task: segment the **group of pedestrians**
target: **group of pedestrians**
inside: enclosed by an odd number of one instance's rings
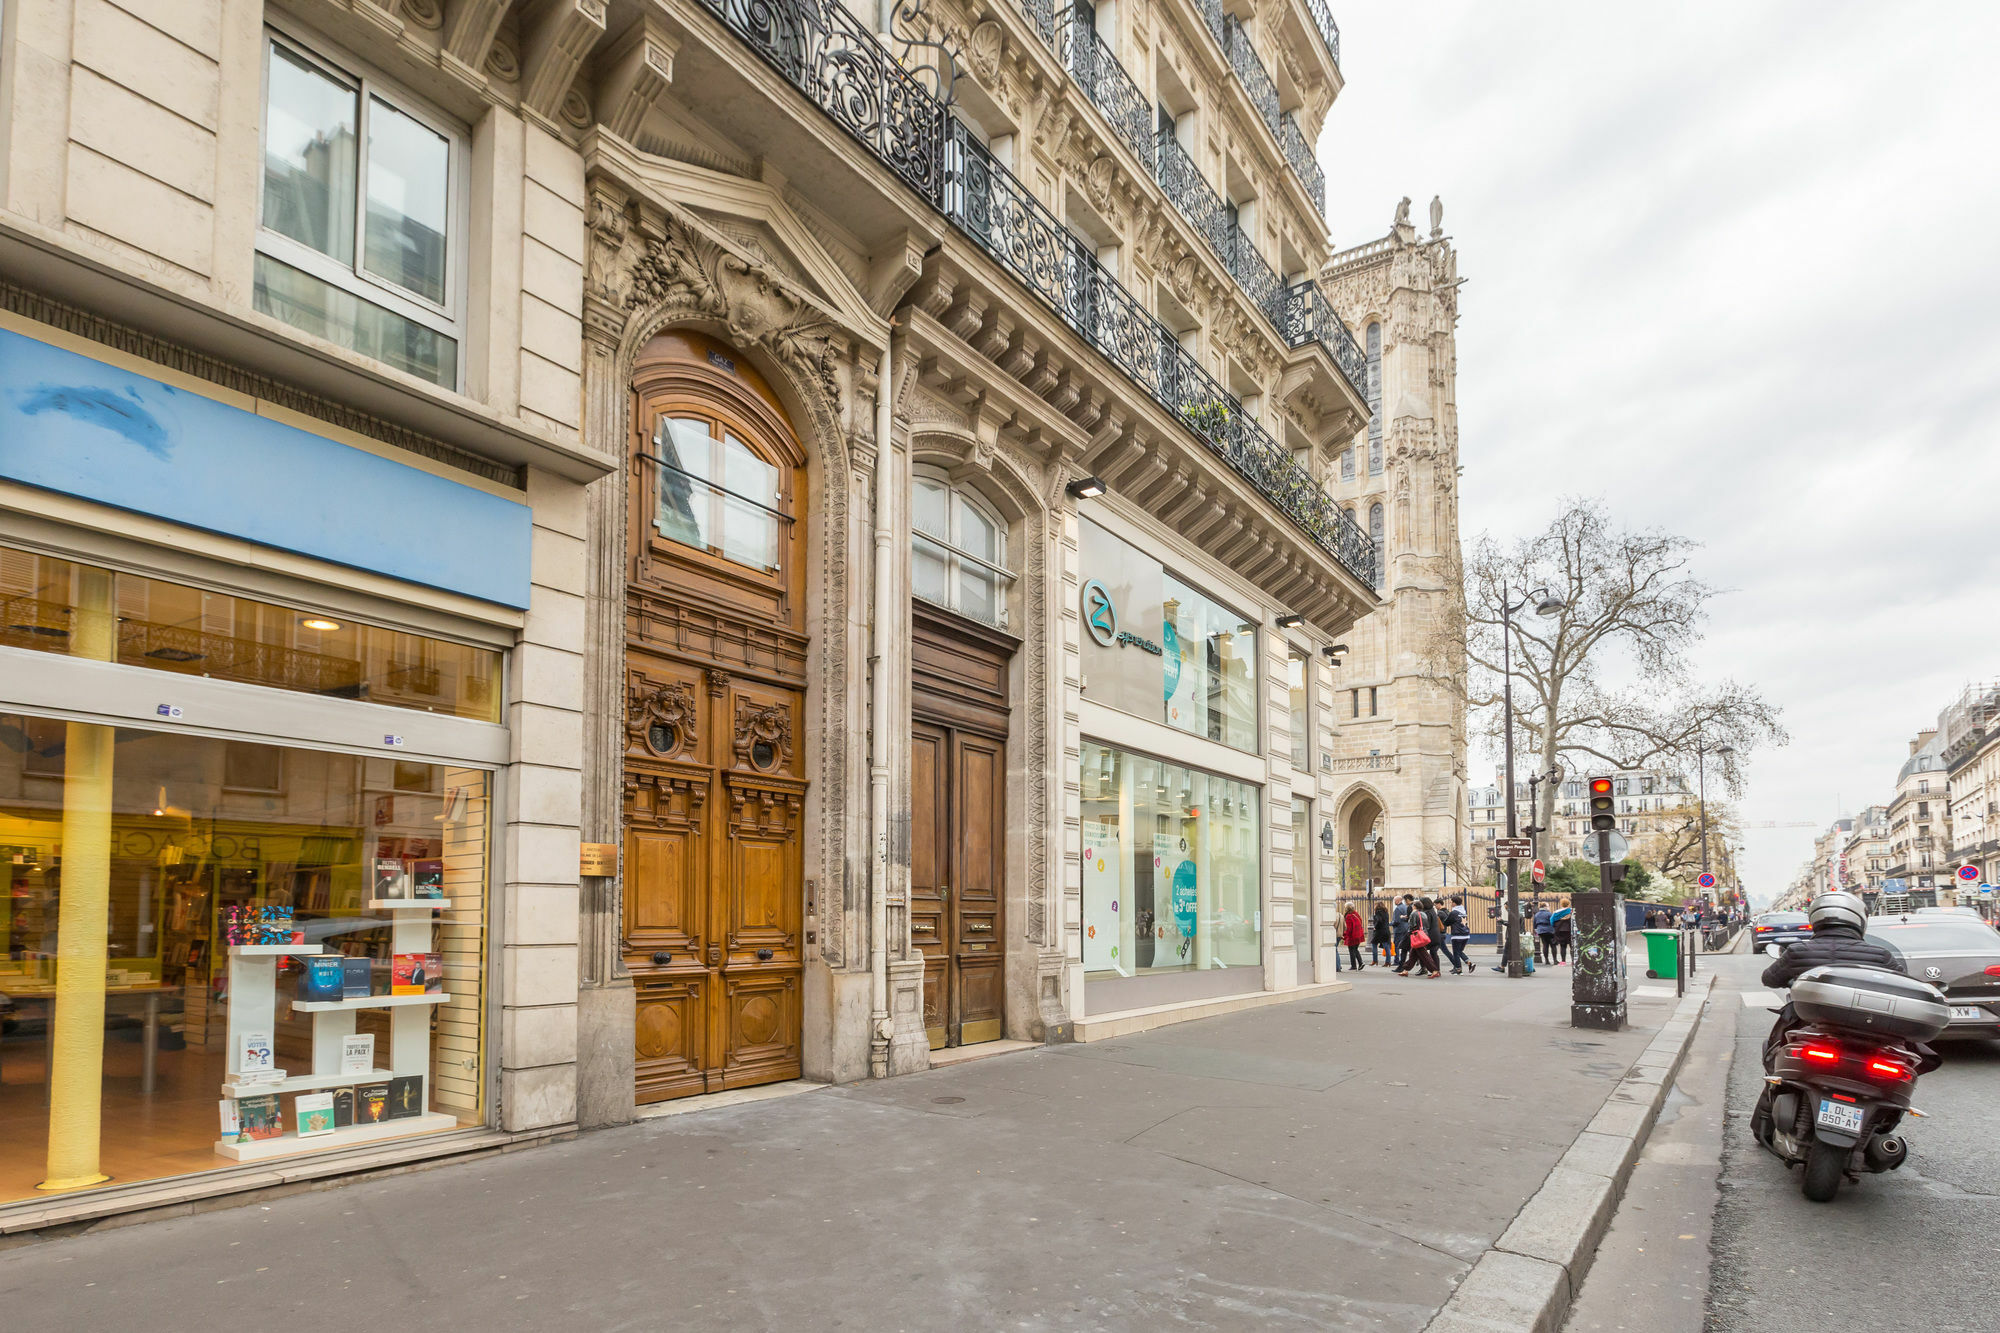
[[[1463,894],[1438,899],[1406,893],[1389,905],[1376,904],[1372,921],[1364,922],[1358,905],[1350,903],[1343,916],[1342,937],[1353,970],[1362,970],[1361,944],[1368,943],[1370,964],[1392,966],[1399,976],[1408,976],[1414,969],[1427,979],[1438,978],[1447,962],[1453,975],[1468,975],[1477,970],[1465,955],[1472,933]]]

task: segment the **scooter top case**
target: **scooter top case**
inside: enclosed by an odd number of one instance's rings
[[[1926,1042],[1936,1037],[1948,1024],[1950,1012],[1941,991],[1926,983],[1880,968],[1830,965],[1811,969],[1794,980],[1790,999],[1801,1019],[1816,1026],[1883,1039]]]

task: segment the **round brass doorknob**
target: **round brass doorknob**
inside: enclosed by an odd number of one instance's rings
[[[658,951],[652,954],[652,962],[657,965],[667,965],[671,960],[672,956],[669,951]]]

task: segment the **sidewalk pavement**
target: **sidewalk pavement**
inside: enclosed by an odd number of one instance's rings
[[[1515,982],[1493,973],[1428,981],[1363,970],[1354,990],[1088,1045],[1034,1049],[900,1078],[646,1120],[553,1146],[183,1218],[28,1245],[0,1255],[0,1306],[22,1327],[214,1328],[217,1321],[506,1329],[817,1328],[1259,1328],[1422,1329],[1547,1177],[1674,1007],[1670,994],[1635,997],[1632,1029],[1616,1035],[1569,1028],[1567,967]]]

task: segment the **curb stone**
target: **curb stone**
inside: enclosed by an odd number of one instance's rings
[[[1645,1141],[1690,1046],[1715,975],[1698,976],[1671,1016],[1497,1241],[1480,1258],[1426,1327],[1428,1333],[1558,1333],[1610,1223]]]

